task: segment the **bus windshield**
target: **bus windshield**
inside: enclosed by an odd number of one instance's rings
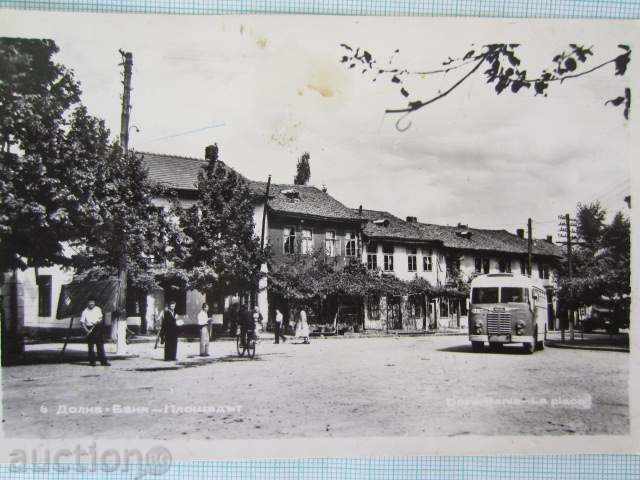
[[[479,304],[498,303],[498,295],[499,289],[496,287],[484,287],[480,288],[472,288],[472,298],[471,303],[475,304]]]
[[[525,303],[524,296],[524,289],[517,287],[501,287],[501,303]]]

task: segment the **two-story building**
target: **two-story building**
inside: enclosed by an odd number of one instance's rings
[[[524,236],[524,230],[518,230],[516,234],[501,230],[470,228],[466,225],[448,226],[420,223],[414,216],[403,220],[387,212],[359,209],[360,214],[367,219],[362,236],[364,246],[362,260],[369,270],[378,270],[384,275],[392,275],[406,281],[420,277],[436,288],[454,285],[456,281],[469,282],[474,276],[488,273],[509,272],[529,274],[542,286],[548,289],[550,325],[554,326],[555,314],[553,288],[557,264],[563,253],[561,248],[552,243],[551,238],[532,241],[532,260],[533,272],[528,272],[528,243]],[[365,327],[370,328],[417,329],[430,327],[445,328],[466,328],[468,300],[455,295],[442,295],[432,298],[414,294],[404,297],[368,298],[366,304]]]

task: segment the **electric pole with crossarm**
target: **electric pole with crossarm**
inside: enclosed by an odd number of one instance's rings
[[[116,340],[116,353],[121,354],[125,352],[126,348],[127,311],[126,307],[127,279],[128,270],[126,246],[126,238],[123,238],[121,248],[118,270],[118,295],[117,318],[112,324],[112,335]],[[121,119],[120,142],[123,155],[128,155],[129,132],[129,128],[131,105],[130,101],[133,58],[132,53],[118,50],[122,57],[123,75],[123,89],[121,115]],[[122,233],[126,236],[126,231]]]

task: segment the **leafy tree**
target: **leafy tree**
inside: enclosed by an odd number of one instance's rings
[[[116,275],[123,256],[127,261],[128,286],[138,290],[148,290],[158,286],[153,268],[173,258],[174,252],[168,246],[169,239],[176,234],[176,226],[161,208],[156,207],[152,201],[153,197],[163,193],[161,188],[150,181],[143,163],[143,155],[131,152],[124,155],[118,144],[110,144],[107,150],[107,156],[102,158],[94,172],[92,198],[95,207],[82,234],[73,244],[76,253],[72,257],[72,263],[79,273],[92,278],[103,278]]]
[[[185,252],[184,256],[176,262],[176,266],[188,272],[188,282],[191,287],[205,291],[215,286],[226,293],[252,288],[260,277],[260,266],[266,260],[257,238],[254,234],[253,207],[249,190],[246,181],[234,171],[226,167],[219,159],[218,147],[214,144],[208,164],[198,175],[198,201],[193,207],[186,209],[178,209],[179,224],[188,240],[184,246]]]
[[[349,69],[358,68],[363,75],[368,74],[375,83],[379,79],[386,79],[397,87],[402,97],[409,100],[407,106],[387,109],[386,113],[403,115],[396,123],[396,128],[402,131],[410,127],[410,122],[405,126],[401,126],[401,121],[414,112],[444,98],[474,75],[483,75],[487,84],[492,85],[496,93],[510,92],[515,94],[527,90],[533,91],[535,95],[546,97],[550,85],[563,85],[568,80],[588,75],[609,65],[614,66],[614,76],[624,76],[631,58],[631,48],[626,45],[619,45],[620,53],[612,58],[607,59],[592,67],[587,67],[588,60],[594,55],[592,47],[571,44],[564,50],[553,57],[550,66],[544,69],[538,75],[530,76],[518,54],[519,44],[497,43],[471,49],[463,55],[456,57],[448,57],[439,68],[415,71],[393,65],[399,50],[395,50],[388,61],[378,62],[368,50],[361,48],[354,48],[346,44],[340,44],[344,51],[341,60]],[[444,75],[459,69],[464,74],[433,95],[423,99],[413,96],[405,81],[411,77],[426,78],[438,75]],[[621,95],[603,103],[622,108],[624,117],[629,119],[631,104],[631,89],[627,87]]]
[[[581,239],[589,248],[597,248],[598,243],[602,235],[606,216],[606,211],[598,201],[586,205],[578,204],[577,215],[577,237]]]
[[[559,296],[569,308],[575,308],[581,305],[591,305],[600,301],[602,296],[619,299],[624,295],[630,295],[630,222],[621,212],[617,213],[608,225],[603,221],[607,213],[598,203],[587,205],[579,205],[577,213],[578,226],[577,231],[581,236],[574,248],[572,257],[573,269],[572,280],[569,279],[567,260],[562,264],[559,273]]]
[[[77,237],[78,230],[97,207],[91,196],[92,178],[91,172],[105,150],[107,132],[101,122],[91,118],[80,104],[80,88],[71,71],[52,60],[59,49],[52,40],[0,38],[0,117],[0,270],[44,266],[68,262],[64,249],[65,243]]]
[[[297,168],[296,174],[294,178],[294,185],[306,185],[309,180],[311,175],[310,164],[310,155],[308,152],[304,152],[298,160],[296,168]]]
[[[80,87],[70,70],[52,60],[58,49],[53,41],[2,38],[0,42],[0,54],[3,60],[0,70],[0,111],[2,115],[2,141],[0,169],[0,269],[59,264],[76,267],[83,275],[104,277],[116,273],[122,246],[126,247],[133,286],[152,283],[151,263],[166,254],[161,241],[170,227],[150,201],[154,193],[139,155],[132,154],[124,155],[121,148],[109,139],[110,133],[103,121],[90,115],[80,101]]]

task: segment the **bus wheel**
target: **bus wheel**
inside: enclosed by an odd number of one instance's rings
[[[545,342],[547,337],[547,328],[545,324],[545,331],[543,339],[544,340],[538,341],[537,345],[537,349],[539,350],[543,350],[545,346]]]
[[[532,337],[532,341],[530,342],[524,342],[523,345],[524,352],[528,354],[531,354],[535,352],[537,343],[537,328],[536,328]]]
[[[484,349],[484,342],[480,341],[472,341],[472,351],[478,353],[483,351]]]

